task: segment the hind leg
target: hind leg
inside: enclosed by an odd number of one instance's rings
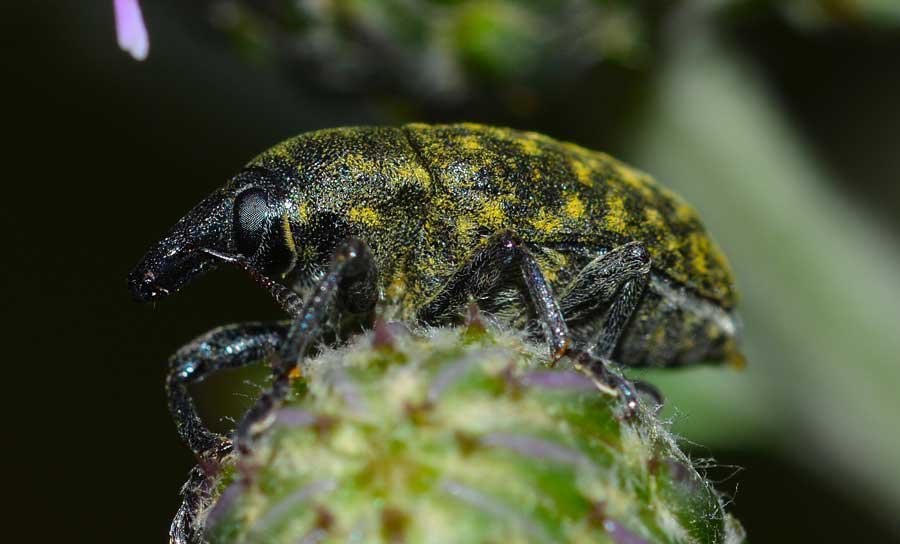
[[[560,307],[569,322],[594,316],[605,310],[606,317],[600,329],[586,345],[580,347],[580,353],[574,358],[575,366],[589,375],[601,390],[614,395],[622,395],[629,410],[633,411],[637,404],[637,395],[633,385],[607,370],[612,363],[612,356],[631,317],[638,306],[649,279],[651,261],[648,253],[641,242],[632,242],[614,249],[586,265],[565,290],[560,300]]]
[[[516,274],[523,284],[525,293],[536,313],[555,361],[563,356],[570,345],[569,332],[562,313],[549,283],[540,269],[536,260],[520,238],[510,231],[503,231],[492,236],[485,245],[473,253],[468,260],[450,279],[438,294],[419,310],[417,318],[428,323],[436,323],[456,314],[471,297],[480,298],[506,283],[516,282]]]

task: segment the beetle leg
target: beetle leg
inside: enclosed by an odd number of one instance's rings
[[[617,346],[618,342],[632,315],[638,306],[649,279],[651,261],[648,253],[641,242],[632,242],[621,246],[590,262],[569,285],[560,299],[560,307],[569,322],[579,321],[587,316],[594,315],[602,308],[607,308],[606,318],[601,329],[586,348],[592,356],[602,359],[610,359]]]
[[[281,345],[286,334],[287,323],[243,323],[219,327],[197,338],[176,352],[170,359],[166,387],[169,409],[175,422],[178,434],[201,462],[191,470],[190,477],[181,490],[183,501],[170,528],[170,543],[183,544],[194,541],[203,529],[197,526],[198,514],[210,505],[214,499],[215,475],[219,463],[232,449],[231,440],[208,429],[200,418],[189,391],[189,386],[201,382],[211,375],[225,369],[233,369],[260,362],[273,352]]]
[[[665,399],[661,391],[651,383],[639,380],[632,381],[632,383],[636,391],[643,394],[655,403],[656,407],[654,408],[655,413],[659,413],[665,405]]]
[[[295,311],[285,339],[278,348],[273,366],[274,378],[270,389],[263,393],[253,406],[246,413],[235,429],[235,444],[241,454],[250,454],[252,436],[261,428],[267,426],[273,414],[289,393],[294,372],[310,345],[319,335],[335,300],[344,308],[357,313],[373,309],[377,301],[377,271],[369,249],[364,242],[352,237],[340,245],[335,252],[328,272],[317,282],[306,301]]]
[[[244,258],[213,252],[208,253],[243,268],[295,317],[293,323],[234,325],[217,329],[197,339],[173,356],[167,386],[170,407],[181,437],[201,459],[201,463],[194,467],[182,490],[183,502],[170,527],[170,543],[189,544],[202,535],[203,527],[198,525],[199,513],[211,505],[214,497],[216,463],[232,450],[232,441],[207,429],[197,413],[187,388],[189,384],[199,382],[217,370],[243,366],[273,355],[273,384],[244,415],[236,428],[234,441],[241,453],[248,453],[253,432],[265,422],[288,394],[293,371],[309,345],[318,335],[337,293],[341,306],[355,312],[371,309],[377,301],[376,270],[370,252],[362,241],[351,239],[341,245],[335,253],[330,270],[315,287],[309,299],[302,304],[297,303],[298,296],[248,266]]]
[[[616,248],[586,265],[565,291],[560,301],[560,307],[571,323],[596,314],[602,308],[607,308],[606,317],[599,332],[575,359],[575,365],[590,375],[601,390],[611,394],[622,395],[630,412],[636,408],[637,392],[632,384],[607,370],[619,340],[631,317],[638,306],[649,279],[651,260],[644,246],[639,242],[632,242]],[[616,390],[611,392],[610,385]]]
[[[230,447],[230,441],[225,437],[207,429],[197,411],[189,391],[189,386],[201,382],[209,376],[222,370],[237,368],[260,362],[276,350],[282,343],[286,333],[286,323],[245,323],[219,327],[197,338],[176,352],[170,360],[166,386],[169,408],[175,422],[178,435],[199,459],[213,461],[225,454]]]
[[[466,303],[469,296],[479,297],[487,294],[509,279],[508,271],[518,271],[526,287],[528,296],[537,313],[555,360],[564,355],[570,343],[568,328],[549,284],[540,269],[536,260],[517,236],[510,231],[493,234],[485,246],[476,251],[445,285],[440,292],[419,311],[418,317],[425,322],[435,322],[447,318]]]
[[[242,255],[226,253],[203,247],[202,251],[222,261],[237,267],[247,273],[251,278],[255,282],[268,292],[282,309],[291,316],[296,316],[301,311],[303,304],[302,298],[295,292],[258,271]]]
[[[201,463],[191,469],[188,479],[181,488],[182,502],[169,528],[169,544],[191,544],[203,541],[201,536],[204,529],[201,513],[212,505],[216,496],[215,489],[217,482],[215,473],[211,473]]]

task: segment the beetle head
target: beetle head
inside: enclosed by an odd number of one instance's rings
[[[294,254],[290,231],[282,222],[284,201],[262,172],[246,171],[237,177],[227,186],[213,193],[194,208],[173,227],[166,236],[147,252],[129,277],[129,284],[136,301],[157,300],[177,291],[197,275],[216,266],[219,260],[204,250],[213,250],[221,254],[239,255],[254,268],[267,275],[283,272],[293,264]]]

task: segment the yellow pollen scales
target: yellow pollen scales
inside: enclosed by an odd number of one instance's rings
[[[652,227],[660,231],[664,231],[667,227],[661,215],[657,209],[653,208],[645,208],[645,221]]]
[[[405,162],[398,167],[396,173],[396,183],[407,184],[411,182],[419,185],[425,189],[429,188],[431,180],[429,173],[420,165],[413,162]]]
[[[621,234],[628,234],[626,221],[627,215],[624,205],[624,201],[622,197],[611,193],[606,199],[606,203],[607,209],[604,217],[604,221],[606,229]]]
[[[304,201],[297,206],[296,217],[299,223],[306,223],[309,218],[309,203]]]
[[[404,274],[400,273],[389,283],[387,290],[387,297],[392,300],[399,300],[405,294],[407,283],[407,279]]]
[[[284,234],[285,242],[290,252],[295,255],[297,254],[297,250],[291,228],[289,218],[289,216],[286,212],[282,217],[282,227]]]
[[[566,199],[565,210],[567,216],[573,219],[580,219],[584,216],[585,206],[579,196],[573,194]]]
[[[593,181],[591,177],[591,169],[583,162],[576,159],[571,162],[571,165],[576,176],[579,182],[589,187],[593,187]]]
[[[676,217],[681,221],[686,223],[697,220],[696,212],[687,204],[682,202],[677,206],[676,211]]]
[[[483,149],[483,146],[481,142],[481,139],[475,136],[462,136],[455,139],[459,142],[459,143],[463,149],[470,151],[478,151]]]
[[[619,171],[622,181],[633,189],[640,191],[643,197],[650,199],[654,194],[646,182],[642,180],[640,175],[634,170],[623,165],[621,165]]]
[[[341,159],[335,162],[335,165],[346,166],[353,171],[366,172],[370,172],[377,171],[378,167],[377,163],[370,158],[358,153],[348,153]]]
[[[523,152],[524,153],[532,156],[541,154],[540,148],[535,140],[529,139],[520,139],[519,143]]]
[[[482,208],[481,213],[481,220],[483,225],[493,228],[500,229],[505,228],[506,215],[502,207],[502,201],[487,201]]]
[[[560,230],[562,226],[562,221],[559,217],[544,210],[541,210],[537,218],[534,218],[531,222],[534,228],[541,231],[552,234]]]
[[[372,207],[361,207],[357,208],[351,208],[349,211],[349,216],[352,221],[360,223],[369,227],[374,227],[381,224],[381,219],[378,213]]]
[[[707,261],[707,257],[709,250],[708,238],[693,233],[689,236],[692,265],[696,273],[705,274],[708,272]]]
[[[461,240],[470,240],[477,231],[478,225],[468,217],[462,216],[457,216],[455,227]]]

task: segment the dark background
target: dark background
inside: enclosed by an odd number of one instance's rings
[[[260,150],[286,137],[314,128],[407,120],[361,98],[303,88],[272,65],[246,64],[213,30],[170,5],[144,5],[153,44],[149,61],[137,64],[116,48],[111,5],[69,2],[5,2],[1,12],[4,146],[0,214],[4,234],[3,286],[6,419],[14,429],[6,438],[8,500],[17,506],[7,528],[36,540],[162,542],[192,457],[177,439],[166,409],[163,387],[166,358],[180,345],[205,330],[228,322],[279,317],[277,311],[253,286],[229,270],[210,275],[172,299],[152,307],[132,303],[124,279],[145,249],[190,207]],[[811,147],[834,181],[825,188],[856,206],[894,242],[900,229],[898,180],[900,123],[900,41],[896,31],[846,26],[808,32],[765,10],[722,25],[725,38],[757,66],[792,129]],[[898,542],[897,509],[837,468],[805,463],[802,456],[786,454],[776,438],[752,443],[723,439],[696,451],[723,464],[711,473],[734,498],[731,507],[755,542]],[[605,149],[631,159],[609,124],[586,142],[591,126],[572,126],[578,111],[544,112],[527,121],[487,108],[448,112],[418,111],[421,120],[466,120],[512,124]],[[207,393],[206,406],[231,402],[232,383]],[[616,127],[641,106],[629,103]]]

